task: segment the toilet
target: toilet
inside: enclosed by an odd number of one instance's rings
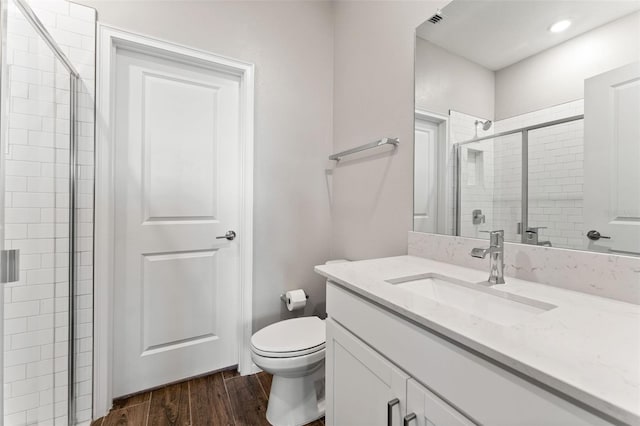
[[[263,370],[273,375],[266,416],[268,421],[275,426],[297,426],[306,424],[324,416],[324,405],[325,345],[326,341],[325,322],[317,317],[302,317],[277,322],[258,331],[251,337],[251,349],[253,362]]]

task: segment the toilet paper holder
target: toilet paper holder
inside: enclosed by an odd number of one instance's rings
[[[284,293],[280,295],[280,299],[286,306],[287,301],[286,296],[286,294]],[[305,293],[305,294],[307,300],[309,299],[309,295]]]

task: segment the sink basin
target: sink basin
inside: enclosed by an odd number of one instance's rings
[[[495,323],[506,326],[513,325],[526,321],[540,314],[555,308],[555,305],[515,295],[490,287],[483,283],[477,284],[434,273],[428,273],[387,280],[386,282],[411,293],[428,298],[441,304],[446,305]]]

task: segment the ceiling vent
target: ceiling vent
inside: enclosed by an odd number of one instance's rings
[[[428,21],[434,24],[436,24],[443,20],[444,19],[439,10],[438,12],[428,19]]]

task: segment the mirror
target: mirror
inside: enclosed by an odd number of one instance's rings
[[[506,241],[554,247],[640,255],[640,1],[476,1],[454,0],[416,29],[415,74],[414,231],[484,238],[483,231],[504,229]]]

